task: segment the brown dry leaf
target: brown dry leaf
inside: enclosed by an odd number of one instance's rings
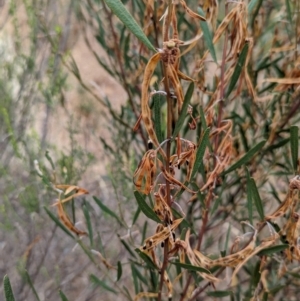
[[[234,279],[241,268],[247,261],[255,255],[257,254],[264,249],[268,248],[268,247],[272,246],[279,237],[279,236],[277,233],[271,237],[265,241],[264,241],[258,246],[249,254],[245,256],[241,262],[237,265],[233,273],[231,279],[231,283],[233,279]]]
[[[59,218],[64,225],[71,231],[78,235],[87,235],[87,233],[76,228],[66,213],[64,209],[61,201],[58,201],[56,205],[57,205],[57,210]]]
[[[256,229],[253,235],[253,236],[249,242],[246,246],[246,247],[236,253],[228,255],[224,257],[218,259],[212,260],[211,266],[215,266],[232,267],[236,267],[240,265],[241,262],[244,262],[245,258],[248,258],[252,253],[255,248],[255,243],[257,236],[257,231]]]
[[[134,301],[137,301],[142,298],[156,298],[158,297],[158,293],[144,292],[140,292],[142,293],[137,294],[134,299]]]
[[[199,15],[194,12],[189,8],[188,7],[185,1],[184,0],[180,0],[180,2],[183,7],[186,11],[192,18],[204,21],[206,21],[206,18],[203,17]]]
[[[285,46],[278,47],[274,47],[270,49],[270,52],[273,53],[278,53],[288,51],[293,51],[297,48],[296,45],[288,45],[290,46],[283,45]]]
[[[209,21],[212,25],[213,30],[215,30],[216,26],[217,17],[218,13],[218,1],[216,0],[205,0],[202,8],[203,10],[206,14],[206,19],[208,23]]]
[[[290,180],[289,188],[292,190],[299,190],[300,192],[300,176],[298,175],[296,176]]]
[[[108,269],[112,269],[117,270],[117,268],[111,265],[103,256],[100,252],[95,250],[91,250],[91,252],[99,257],[101,261],[106,267]]]
[[[164,166],[160,160],[158,160],[158,163],[161,170],[166,180],[170,182],[169,183],[178,185],[179,186],[189,192],[194,194],[198,192],[190,189],[182,183],[176,179],[168,172],[167,171]]]
[[[150,237],[146,239],[144,245],[141,247],[140,248],[141,251],[150,250],[157,246],[158,245],[163,242],[170,237],[173,239],[172,231],[174,231],[182,221],[184,219],[182,218],[180,219],[174,220],[172,225],[166,226],[167,227],[162,227],[162,230]]]
[[[292,203],[293,199],[293,193],[291,189],[288,193],[286,198],[285,199],[273,213],[267,216],[265,216],[265,220],[269,220],[280,217],[281,216],[285,214],[286,212],[290,207]]]
[[[154,180],[156,172],[156,165],[155,161],[156,157],[156,151],[152,150],[148,150],[144,155],[140,163],[133,176],[133,180],[135,187],[135,189],[144,194],[148,195],[151,191],[153,187],[154,183]]]
[[[164,197],[162,194],[162,187],[164,186],[160,186],[159,192],[154,193],[155,201],[155,205],[153,209],[153,210],[157,215],[160,219],[161,221],[165,223],[165,225],[170,225],[172,224],[174,219],[171,209],[167,203],[166,199],[165,201],[166,194]]]
[[[53,204],[52,203],[52,207],[55,206],[57,206],[59,202],[64,203],[71,200],[76,197],[90,193],[88,191],[80,187],[73,185],[55,185],[55,188],[60,190],[64,190],[65,189],[64,195],[67,195],[71,193],[71,192],[75,192],[74,194],[68,197],[61,200],[59,200]]]
[[[186,255],[192,265],[204,268],[210,268],[211,264],[211,259],[207,257],[200,252],[196,250],[192,250],[190,244],[189,240],[190,236],[190,230],[189,228],[186,234],[185,241],[180,240],[176,240],[174,245],[175,245],[173,249],[168,253],[171,254],[175,254],[179,252],[180,260],[181,264],[186,262]],[[212,275],[212,274],[200,272],[197,272],[202,278],[210,282],[217,282],[221,280],[217,278]]]
[[[296,78],[269,78],[262,80],[264,82],[275,83],[287,85],[298,84],[300,84],[300,77]]]
[[[145,68],[144,76],[142,84],[141,101],[141,115],[147,132],[149,136],[149,138],[153,143],[156,148],[159,147],[159,143],[155,132],[153,126],[151,115],[151,111],[148,103],[149,99],[149,93],[148,91],[150,84],[151,79],[155,69],[157,65],[161,58],[161,53],[155,53],[150,59]],[[161,149],[159,150],[163,152]]]
[[[35,239],[31,242],[29,246],[28,245],[22,257],[23,259],[27,260],[29,256],[31,251],[34,246],[41,238],[40,234],[39,236],[38,234]]]

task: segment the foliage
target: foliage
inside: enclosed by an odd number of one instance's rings
[[[110,179],[113,192],[107,193],[107,199],[98,196],[75,184],[83,173],[80,169],[72,170],[72,176],[63,178],[56,175],[57,163],[63,166],[67,164],[46,155],[50,168],[36,166],[37,173],[50,193],[58,195],[58,199],[45,209],[52,222],[79,248],[92,268],[84,272],[98,298],[128,300],[150,299],[155,300],[189,300],[223,298],[227,300],[279,300],[299,297],[297,262],[300,258],[298,198],[300,189],[298,148],[299,142],[299,56],[296,48],[300,25],[298,1],[277,0],[272,2],[252,0],[248,2],[236,1],[220,2],[204,1],[199,9],[193,1],[122,1],[85,1],[75,8],[88,47],[102,68],[121,84],[126,94],[127,101],[119,111],[113,107],[114,100],[103,93],[99,96],[85,81],[71,53],[61,56],[62,62],[78,80],[84,90],[92,94],[106,111],[107,126],[110,130],[110,139],[100,139],[109,155]],[[95,49],[86,28],[93,32],[96,39],[106,54],[100,55]],[[67,300],[68,294],[60,293],[61,300]],[[56,45],[48,34],[50,45]],[[44,25],[43,31],[49,34],[49,29]],[[74,153],[68,158],[73,164]],[[83,219],[84,225],[76,224]]]

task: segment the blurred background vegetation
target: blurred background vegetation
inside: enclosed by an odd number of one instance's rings
[[[140,114],[141,83],[145,66],[152,53],[135,38],[101,0],[75,1],[39,0],[1,1],[0,18],[0,269],[0,276],[9,275],[16,300],[87,300],[134,300],[134,296],[142,291],[157,291],[159,276],[149,267],[144,265],[135,250],[155,229],[155,223],[141,215],[133,194],[132,176],[147,147],[147,136],[142,126],[136,132],[132,130]],[[236,157],[240,157],[262,141],[266,140],[261,152],[244,169],[234,170],[227,179],[224,174],[220,183],[214,189],[214,204],[210,209],[209,230],[204,238],[203,249],[206,253],[220,254],[244,229],[239,222],[250,218],[247,202],[248,175],[254,178],[266,213],[283,201],[288,191],[289,180],[297,171],[297,154],[291,155],[291,125],[297,134],[292,143],[298,145],[298,135],[300,99],[299,84],[282,85],[278,82],[262,82],[266,78],[300,78],[299,41],[300,31],[299,0],[252,1],[247,2],[248,33],[253,40],[253,48],[250,61],[247,67],[258,99],[254,100],[246,87],[237,85],[224,109],[223,117],[233,121],[233,135]],[[203,70],[196,64],[208,48],[202,37],[193,48],[181,59],[181,71],[198,80],[192,103],[197,125],[196,132],[189,132],[188,124],[184,124],[183,133],[196,142],[205,126],[201,115],[210,98],[204,91],[215,91],[221,73],[211,58]],[[51,206],[58,197],[51,183],[77,185],[89,191],[89,195],[74,200],[66,208],[73,221],[80,221],[79,226],[90,234],[81,240],[62,231],[58,222],[49,215],[56,213]],[[123,1],[155,47],[162,47],[160,18],[164,11],[164,1]],[[294,264],[281,279],[277,274],[282,261],[274,257],[269,267],[269,292],[263,291],[265,300],[298,300],[300,293],[298,286],[299,272]],[[258,259],[245,267],[246,282],[223,300],[250,300],[260,282]],[[178,9],[178,26],[181,40],[191,40],[199,31],[199,24],[190,18],[183,9]],[[202,222],[201,205],[205,195],[196,202],[180,204],[190,225],[198,229]],[[225,1],[219,1],[215,22],[210,28],[213,34],[226,15]],[[186,1],[191,9],[215,7],[214,1]],[[217,60],[222,61],[224,36],[215,45]],[[161,117],[166,115],[165,100],[161,98]],[[253,209],[252,219],[257,223],[260,213]],[[178,300],[182,286],[175,294],[174,300]],[[202,165],[199,172],[205,179],[205,171]],[[223,296],[210,294],[207,300]],[[230,38],[234,41],[232,24]],[[155,76],[161,79],[159,70]],[[106,267],[109,262],[114,268]]]

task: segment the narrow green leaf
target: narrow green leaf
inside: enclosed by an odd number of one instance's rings
[[[226,237],[224,249],[225,251],[225,253],[228,248],[229,241],[231,230],[231,224],[229,224]]]
[[[139,290],[138,280],[137,278],[136,269],[134,269],[134,265],[132,263],[131,265],[131,279],[133,279],[134,286],[135,290],[135,294],[138,294]]]
[[[125,248],[132,257],[136,258],[136,255],[135,254],[131,249],[127,243],[127,241],[126,243],[123,239],[122,240],[118,234],[118,238],[119,237],[121,242]]]
[[[145,242],[147,230],[148,224],[147,219],[144,223],[144,224],[142,232],[142,239],[141,244],[143,244],[144,240]]]
[[[246,169],[247,187],[247,205],[249,220],[250,224],[253,225],[253,199],[252,192],[251,188],[250,179],[249,171]]]
[[[61,290],[59,290],[59,294],[61,298],[61,301],[69,301],[65,295]]]
[[[280,252],[288,248],[290,246],[287,244],[280,244],[282,245],[278,245],[267,248],[261,251],[257,254],[258,256],[267,255],[272,255],[272,254]]]
[[[101,280],[93,274],[91,274],[90,277],[90,281],[94,283],[96,285],[102,287],[102,288],[115,294],[118,294],[118,292],[109,286],[103,281]]]
[[[7,275],[5,275],[3,280],[4,286],[4,293],[6,300],[7,301],[15,301],[15,300],[12,289],[9,278]]]
[[[214,61],[217,63],[217,59],[215,51],[213,42],[213,38],[207,23],[206,21],[200,21],[200,26],[203,32],[204,39],[208,49]],[[206,16],[201,8],[202,7],[198,7],[198,14],[204,17]]]
[[[207,128],[207,125],[205,117],[205,113],[204,112],[202,104],[200,107],[200,118],[203,129],[204,132]]]
[[[262,4],[263,0],[251,0],[249,4],[248,5],[248,13],[249,23],[252,29],[254,30],[255,26],[256,17],[257,17],[259,11]]]
[[[243,128],[242,124],[239,124],[239,130],[241,138],[241,141],[243,146],[245,150],[245,152],[248,152],[249,150],[249,148],[247,140],[244,129]]]
[[[150,269],[156,270],[158,269],[156,265],[155,265],[150,257],[139,249],[140,248],[136,248],[135,250],[140,257],[147,265]]]
[[[210,291],[212,292],[207,292],[207,296],[218,298],[220,298],[232,295],[234,293],[231,291]]]
[[[162,130],[161,119],[161,95],[157,93],[158,94],[154,94],[153,98],[154,114],[154,128],[157,138],[160,144],[163,140]]]
[[[290,0],[285,0],[286,5],[286,9],[288,18],[290,24],[293,24],[292,13],[291,11]]]
[[[249,162],[256,153],[265,145],[266,141],[267,140],[263,140],[250,149],[246,154],[231,166],[220,175],[223,176],[240,167],[245,164]]]
[[[264,292],[263,296],[262,301],[267,301],[268,299],[268,292]]]
[[[25,272],[25,276],[28,283],[33,292],[34,295],[37,301],[40,301],[40,299],[35,288],[34,287],[33,283],[29,274],[27,270],[23,271]]]
[[[249,45],[248,42],[246,42],[241,52],[236,65],[230,81],[226,95],[226,98],[229,98],[228,97],[234,88],[239,78],[245,63],[248,52]]]
[[[93,254],[90,249],[86,246],[80,238],[79,238],[77,239],[76,240],[77,244],[78,244],[88,257],[91,261],[93,263],[96,265],[97,263],[94,256],[93,255]]]
[[[175,128],[172,135],[174,139],[177,136],[184,122],[187,112],[188,107],[194,90],[194,83],[192,82],[189,86],[184,98],[184,100],[178,121],[176,123]]]
[[[289,142],[290,140],[290,138],[287,138],[283,139],[277,143],[275,145],[275,143],[271,145],[270,145],[264,150],[267,152],[272,151],[277,148],[279,148],[283,146]]]
[[[298,141],[299,143],[298,134],[299,130],[298,126],[292,126],[290,129],[290,136],[291,152],[292,162],[295,174],[297,173],[298,165],[298,154],[299,146]]]
[[[261,219],[262,220],[264,220],[264,211],[261,198],[260,197],[256,184],[253,178],[250,178],[249,183],[251,194],[255,204],[257,211],[258,212]]]
[[[151,50],[156,51],[155,47],[153,46],[146,36],[141,28],[137,23],[133,17],[122,3],[120,0],[105,0],[106,4],[128,29],[130,31],[146,46]]]
[[[146,202],[145,199],[145,195],[140,194],[138,191],[134,191],[134,194],[139,207],[146,216],[151,219],[158,223],[161,223],[161,221],[158,217]]]
[[[287,274],[292,276],[293,278],[300,279],[300,274],[296,272],[287,272]]]
[[[138,207],[136,212],[133,218],[132,225],[134,225],[139,216],[139,215],[141,211],[140,207]]]
[[[209,133],[210,129],[208,127],[204,132],[201,141],[197,150],[195,162],[192,171],[191,176],[191,180],[193,180],[202,162],[206,147],[207,147],[209,140]]]
[[[119,223],[120,224],[122,225],[122,222],[116,213],[111,210],[101,202],[101,200],[94,196],[93,197],[93,198],[98,205],[101,209],[103,211],[109,215],[115,218]]]
[[[59,227],[68,235],[72,238],[75,239],[75,238],[71,232],[67,229],[53,213],[45,206],[44,207],[44,208],[46,212],[49,216],[55,223],[58,227]]]
[[[170,263],[180,267],[186,269],[190,271],[205,273],[210,274],[210,271],[201,267],[197,266],[194,266],[190,264],[188,264],[177,262],[170,261]]]
[[[138,279],[146,285],[148,285],[148,283],[147,279],[143,276],[139,270],[135,265],[136,264],[132,263],[132,271],[133,269]]]
[[[91,247],[93,247],[93,232],[90,216],[89,211],[86,204],[84,204],[83,207],[83,209],[87,225],[88,231],[90,242]]]
[[[49,162],[53,170],[55,170],[55,166],[51,157],[49,154],[49,153],[48,149],[45,153],[45,156]]]
[[[127,287],[125,286],[122,287],[126,294],[129,301],[133,301],[133,300],[129,292]]]
[[[248,13],[251,14],[252,14],[256,6],[260,0],[251,0],[248,5]]]
[[[117,281],[119,281],[122,275],[122,265],[120,261],[118,261],[117,266]]]
[[[261,266],[261,262],[260,264],[259,260],[253,268],[251,278],[251,283],[252,287],[257,287],[258,284],[261,278],[261,274],[260,270]]]
[[[158,275],[157,271],[155,271],[151,269],[149,270],[151,283],[152,285],[152,289],[153,291],[157,291],[159,280],[159,273]]]

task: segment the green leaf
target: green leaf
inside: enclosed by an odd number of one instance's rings
[[[60,296],[62,301],[69,301],[65,295],[61,290],[59,290],[59,294]]]
[[[117,266],[117,281],[119,281],[122,275],[122,265],[120,261],[118,261]]]
[[[160,219],[158,217],[146,202],[145,199],[145,195],[140,194],[138,191],[134,191],[134,194],[139,207],[144,214],[149,218],[153,220],[158,223],[162,223]]]
[[[157,93],[153,95],[154,113],[154,127],[157,138],[160,144],[163,140],[163,138],[161,124],[161,95]]]
[[[250,43],[246,42],[241,52],[236,65],[230,81],[226,95],[226,98],[229,98],[228,97],[234,88],[239,78],[245,63],[248,52],[249,44]]]
[[[187,91],[185,95],[183,105],[181,110],[180,115],[176,124],[172,135],[174,139],[177,136],[184,122],[187,112],[188,106],[190,102],[191,98],[193,94],[194,88],[194,83],[192,82],[189,86]]]
[[[272,255],[272,254],[280,252],[288,248],[290,246],[287,244],[280,244],[282,245],[278,245],[274,246],[264,249],[257,254],[258,256],[267,255]]]
[[[249,221],[252,226],[253,223],[253,199],[252,192],[251,188],[249,171],[246,168],[247,185],[247,203],[248,211]]]
[[[294,168],[294,172],[297,173],[298,165],[298,154],[299,146],[298,142],[299,142],[298,138],[298,134],[299,130],[298,126],[292,126],[290,129],[290,137],[291,151],[292,163]]]
[[[157,266],[155,265],[150,257],[139,249],[140,248],[136,248],[135,250],[143,261],[145,262],[150,269],[158,270]]]
[[[201,141],[197,150],[195,162],[193,168],[191,175],[191,181],[194,178],[202,162],[206,147],[207,147],[209,140],[209,133],[210,129],[208,127],[204,132]]]
[[[127,243],[128,242],[126,242],[122,239],[121,239],[119,235],[118,235],[120,239],[121,242],[125,248],[129,253],[131,256],[136,258],[136,255],[135,254],[131,249]]]
[[[130,13],[128,11],[125,6],[124,6],[120,0],[105,0],[106,4],[128,29],[131,32],[146,46],[151,50],[156,51],[155,47],[153,46],[146,36],[141,28]]]
[[[170,263],[180,267],[186,269],[190,271],[205,273],[210,274],[210,271],[201,267],[197,266],[194,266],[190,264],[188,264],[177,262],[173,262],[171,261]]]
[[[267,140],[263,140],[250,149],[246,154],[235,163],[222,173],[221,176],[223,176],[232,171],[236,169],[249,162],[256,153],[265,145],[266,141]]]
[[[206,43],[208,49],[214,61],[217,63],[217,59],[215,51],[213,42],[213,38],[207,23],[206,21],[200,21],[200,26],[203,32],[204,39]],[[201,16],[205,17],[205,15],[203,11],[199,6],[198,8],[198,12]]]
[[[49,153],[48,149],[45,153],[45,156],[49,162],[53,170],[55,170],[55,166],[51,157],[49,154]]]
[[[97,198],[98,197],[93,196],[93,198],[98,205],[101,209],[104,212],[113,217],[118,221],[121,226],[122,224],[122,222],[115,212],[114,212],[111,210],[101,202],[102,201]]]
[[[255,182],[253,178],[250,178],[249,182],[249,186],[252,199],[253,198],[257,211],[258,212],[261,219],[262,220],[264,220],[264,211],[261,199]]]
[[[249,18],[251,21],[251,28],[254,29],[256,17],[257,17],[259,10],[262,4],[263,0],[251,0],[251,1],[248,6],[248,12]]]
[[[134,286],[135,290],[135,294],[138,294],[139,290],[139,286],[136,272],[136,268],[135,270],[134,267],[133,262],[131,265],[131,278],[133,281]]]
[[[225,253],[228,248],[229,241],[231,230],[231,224],[229,224],[226,237],[224,249],[225,251]]]
[[[203,129],[204,132],[207,128],[207,125],[205,117],[205,113],[204,112],[202,104],[200,107],[200,118]]]
[[[234,293],[231,291],[210,291],[212,292],[207,292],[207,296],[218,298],[220,298],[232,295]]]
[[[93,247],[93,232],[90,216],[89,211],[87,207],[86,202],[83,206],[83,209],[87,225],[88,231],[90,242],[91,247]]]
[[[59,227],[68,235],[72,238],[75,239],[75,238],[71,232],[63,225],[60,221],[49,209],[44,206],[44,208],[46,212],[49,216],[55,223],[58,227]]]
[[[115,294],[118,294],[118,292],[109,286],[103,281],[99,279],[99,278],[92,274],[90,276],[91,283],[92,282],[96,285],[102,287],[102,288]]]
[[[33,294],[34,294],[37,301],[40,301],[40,299],[36,291],[36,289],[35,289],[29,274],[27,270],[25,270],[25,276],[28,283],[33,292]]]
[[[139,215],[141,211],[140,207],[138,207],[136,212],[133,218],[132,225],[134,225],[139,216]]]
[[[15,300],[12,289],[9,278],[7,275],[5,275],[3,280],[4,286],[4,293],[6,300],[7,301],[15,301]]]
[[[267,301],[268,299],[268,292],[264,292],[263,296],[262,301]]]
[[[285,0],[286,8],[288,19],[290,24],[293,24],[292,13],[291,11],[290,0]]]
[[[259,2],[261,5],[262,0],[251,0],[248,5],[248,14],[251,15],[257,8],[258,7],[259,9],[260,4],[259,6]]]
[[[139,270],[135,265],[133,262],[131,266],[132,268],[132,272],[133,270],[138,279],[146,285],[148,285],[148,283],[147,279],[143,276]]]
[[[253,268],[251,278],[251,283],[252,287],[257,287],[258,284],[261,278],[261,274],[260,270],[261,266],[261,262],[260,264],[259,260]]]

